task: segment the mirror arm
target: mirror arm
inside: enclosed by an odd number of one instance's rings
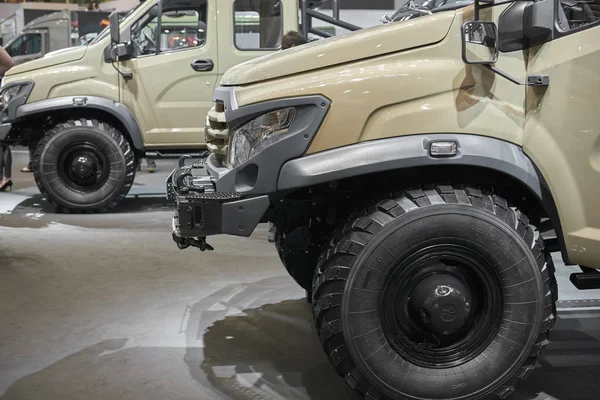
[[[514,83],[518,85],[523,85],[525,84],[519,81],[519,80],[504,72],[491,65],[487,64],[485,64],[485,68],[486,67],[497,74]]]
[[[158,16],[156,28],[155,33],[155,47],[156,47],[155,51],[155,55],[158,55],[160,52],[161,43],[160,38],[161,40],[162,24],[163,2],[159,0],[158,4],[158,8],[157,12]]]
[[[487,64],[484,66],[486,67],[495,73],[514,83],[518,85],[527,86],[549,86],[549,76],[542,75],[538,76],[527,76],[527,82],[522,82],[508,74],[502,71],[491,65]]]

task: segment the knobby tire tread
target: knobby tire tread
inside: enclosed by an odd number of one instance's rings
[[[51,204],[59,204],[60,202],[53,198],[45,188],[40,175],[40,162],[43,151],[52,138],[64,130],[74,128],[78,126],[85,126],[93,128],[99,134],[106,135],[116,142],[121,149],[124,156],[127,170],[124,184],[120,191],[111,200],[111,201],[102,207],[91,209],[76,209],[60,205],[62,211],[68,213],[88,213],[105,212],[117,206],[125,197],[129,192],[133,184],[135,177],[136,167],[135,156],[127,139],[114,127],[104,122],[94,119],[81,118],[76,120],[69,120],[57,124],[44,135],[37,144],[33,157],[33,169],[35,181],[42,195]]]
[[[360,252],[379,231],[396,218],[409,212],[436,204],[463,204],[478,208],[494,215],[508,224],[528,243],[536,259],[543,280],[545,297],[543,322],[537,339],[525,362],[494,394],[503,400],[512,393],[518,381],[527,378],[535,368],[537,358],[543,354],[549,342],[550,332],[556,321],[557,282],[554,275],[555,271],[551,255],[545,250],[542,238],[535,226],[530,225],[528,218],[517,209],[509,206],[506,200],[498,196],[473,187],[460,185],[439,185],[429,189],[419,188],[394,194],[394,197],[379,201],[376,206],[368,208],[354,215],[344,227],[336,231],[327,247],[320,256],[313,282],[312,292],[314,321],[324,350],[339,375],[343,377],[349,386],[370,400],[388,400],[388,397],[379,392],[362,376],[352,361],[343,336],[341,318],[341,305],[346,281],[354,261]]]

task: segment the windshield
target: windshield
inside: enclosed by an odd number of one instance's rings
[[[384,23],[388,23],[406,20],[446,10],[464,7],[468,5],[473,4],[473,0],[409,0],[397,11],[390,17],[386,15],[383,20]]]
[[[88,44],[94,44],[101,41],[110,34],[110,26],[108,26],[102,30],[95,38],[87,43]],[[128,11],[125,15],[121,16],[121,14],[119,17],[119,21],[121,22],[122,21],[128,17],[140,7],[144,2],[140,0],[140,3],[135,7]],[[81,44],[85,45],[85,42]]]

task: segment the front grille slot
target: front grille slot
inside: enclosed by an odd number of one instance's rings
[[[216,102],[212,109],[209,112],[206,118],[205,125],[205,136],[208,150],[215,154],[218,160],[221,161],[226,157],[228,149],[229,133],[224,110],[224,106],[221,102]]]

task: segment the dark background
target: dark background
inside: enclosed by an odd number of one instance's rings
[[[61,10],[47,10],[29,9],[25,9],[24,14],[24,25],[28,24],[30,22],[34,19],[42,16],[48,14],[60,11]]]
[[[391,10],[395,9],[395,0],[339,0],[340,9],[372,9]],[[331,9],[331,1],[327,1],[322,8],[325,9]]]
[[[89,33],[95,32],[99,32],[102,30],[101,21],[108,18],[110,13],[108,12],[78,12],[75,18],[77,18],[79,30],[79,38]]]

